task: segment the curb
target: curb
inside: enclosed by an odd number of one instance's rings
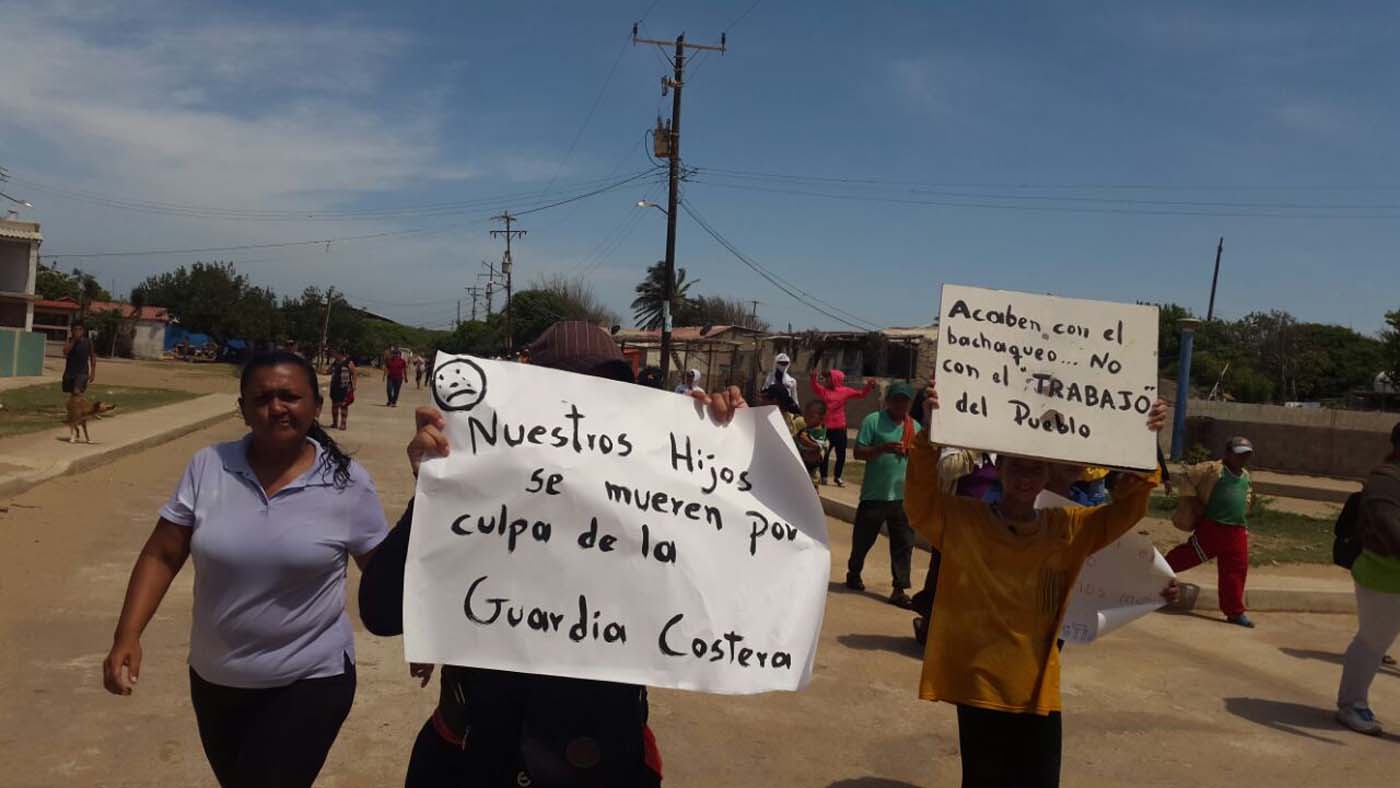
[[[63,476],[83,472],[107,464],[130,454],[169,442],[234,416],[234,411],[205,417],[190,423],[180,424],[138,440],[97,453],[55,463],[18,473],[15,477],[0,482],[0,497],[14,497],[46,481]]]
[[[1257,495],[1290,498],[1344,504],[1352,491],[1264,481],[1253,481],[1252,485]]]
[[[1246,589],[1246,606],[1250,611],[1263,612],[1298,612],[1332,614],[1355,614],[1356,608],[1354,592],[1330,589],[1308,588],[1262,588],[1250,589]],[[1194,605],[1189,608],[1178,607],[1177,610],[1194,610],[1203,612],[1218,611],[1219,605],[1218,588],[1193,583],[1199,587],[1199,595]],[[854,520],[856,507],[844,502],[821,496],[823,510],[827,516],[850,523]],[[920,536],[917,543],[921,549],[930,549],[925,540]],[[1183,585],[1190,581],[1182,580]]]

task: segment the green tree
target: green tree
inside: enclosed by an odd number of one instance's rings
[[[101,286],[94,277],[77,269],[71,275],[63,273],[56,268],[45,267],[41,265],[36,272],[36,283],[35,292],[40,298],[54,300],[66,297],[81,302],[86,294],[90,300],[108,301],[113,300],[112,295]]]
[[[739,299],[702,295],[691,301],[693,309],[689,322],[693,325],[729,325],[746,327],[766,332],[770,327],[768,323],[756,317],[748,304]]]
[[[435,348],[450,353],[459,354],[463,353],[481,356],[492,356],[500,354],[503,350],[503,322],[499,315],[494,315],[488,320],[464,321],[452,332],[435,340]]]
[[[640,328],[649,330],[661,328],[663,320],[664,286],[666,266],[664,262],[658,262],[647,269],[646,276],[635,288],[636,297],[631,304],[636,324]],[[671,304],[672,325],[686,325],[690,316],[689,288],[700,281],[686,282],[686,268],[677,268]]]
[[[532,284],[530,289],[550,292],[558,296],[569,304],[569,312],[598,325],[611,327],[620,323],[620,317],[597,297],[587,279],[582,276],[568,276],[561,273],[546,277],[537,277]]]
[[[1382,350],[1381,368],[1386,374],[1392,386],[1400,388],[1400,310],[1386,312],[1385,318],[1388,328],[1382,331],[1381,336]]]
[[[132,290],[133,301],[140,297],[146,304],[165,307],[183,327],[193,332],[206,333],[222,339],[241,338],[255,341],[278,338],[283,330],[283,322],[274,293],[270,290],[253,286],[245,276],[236,272],[231,263],[210,263],[196,262],[189,266],[149,277]]]

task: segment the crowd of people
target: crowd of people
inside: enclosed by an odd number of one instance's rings
[[[360,566],[359,613],[366,628],[382,637],[402,634],[405,569],[414,501],[390,530],[370,475],[319,425],[322,396],[317,370],[300,355],[272,351],[254,356],[241,375],[239,406],[249,433],[241,440],[209,446],[194,455],[136,561],[102,676],[109,692],[129,696],[141,675],[142,634],[179,570],[193,557],[196,575],[188,680],[198,728],[210,766],[222,786],[308,786],[313,783],[351,707],[356,688],[354,639],[345,597],[347,564]],[[956,706],[964,786],[1058,786],[1061,760],[1060,623],[1083,562],[1138,524],[1163,473],[1104,473],[1074,465],[935,446],[924,429],[941,400],[932,380],[925,387],[897,381],[884,390],[880,408],[860,421],[853,452],[864,465],[845,584],[862,590],[864,561],[883,527],[890,541],[892,604],[920,612],[914,631],[926,643],[918,697]],[[409,672],[425,686],[439,672],[439,703],[413,739],[405,784],[408,788],[460,786],[657,786],[662,780],[660,748],[648,724],[647,688],[641,686],[463,667],[414,664]],[[1400,628],[1400,428],[1396,425],[1391,451],[1359,495],[1358,552],[1354,565],[1359,631],[1348,649],[1338,698],[1339,720],[1360,732],[1379,733],[1366,691]],[[1217,461],[1187,469],[1181,488],[1191,537],[1167,557],[1181,571],[1215,557],[1221,576],[1221,609],[1231,622],[1251,627],[1243,606],[1252,444],[1235,437]],[[848,388],[839,370],[812,374],[813,398],[801,405],[789,358],[781,354],[757,393],[761,402],[779,407],[814,485],[843,482],[848,402],[875,393],[876,385]],[[656,375],[637,375],[607,332],[591,324],[565,321],[550,328],[530,348],[531,363],[575,374],[656,386]],[[452,451],[441,412],[422,406],[406,449],[410,468]],[[701,402],[721,424],[749,405],[735,386],[706,393],[697,370],[687,370],[677,392]],[[328,374],[333,428],[345,430],[356,387],[355,364],[338,351]],[[382,364],[390,407],[412,366],[417,386],[430,374],[425,358],[393,351]],[[928,583],[911,599],[911,559],[916,534],[935,549]],[[1158,399],[1142,429],[1161,430],[1167,406]]]

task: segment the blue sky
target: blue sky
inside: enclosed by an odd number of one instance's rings
[[[697,171],[684,198],[741,251],[806,292],[880,326],[929,322],[942,281],[1118,300],[1177,301],[1204,312],[1216,237],[1227,238],[1217,311],[1229,317],[1271,307],[1372,332],[1400,302],[1400,153],[1397,149],[1400,9],[1389,3],[1350,3],[1345,14],[1306,3],[1075,3],[761,2],[729,29],[729,53],[702,56],[685,86],[683,157]],[[13,176],[3,190],[36,204],[24,214],[44,222],[47,253],[223,247],[394,233],[321,245],[192,254],[65,259],[125,291],[147,274],[199,259],[229,259],[257,282],[287,293],[334,283],[356,302],[407,322],[446,326],[483,260],[500,257],[486,215],[568,197],[649,167],[642,135],[670,105],[657,89],[665,63],[654,49],[627,43],[632,23],[645,14],[644,35],[712,42],[752,6],[752,0],[624,2],[186,4],[163,0],[114,2],[0,2],[0,162]],[[643,196],[664,202],[664,189],[647,179],[522,220],[530,233],[516,249],[518,287],[543,274],[587,274],[598,294],[624,316],[643,267],[664,255],[664,217],[634,205]],[[776,326],[844,327],[764,282],[683,215],[678,256],[701,292],[763,301],[759,313]]]

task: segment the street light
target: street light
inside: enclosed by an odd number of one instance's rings
[[[2,197],[25,208],[33,208],[33,205],[27,201],[21,200],[4,193],[0,191],[0,197]]]
[[[656,209],[665,215],[669,217],[667,210],[658,204],[648,200],[639,200],[636,205],[640,208],[644,208],[648,207]]]

